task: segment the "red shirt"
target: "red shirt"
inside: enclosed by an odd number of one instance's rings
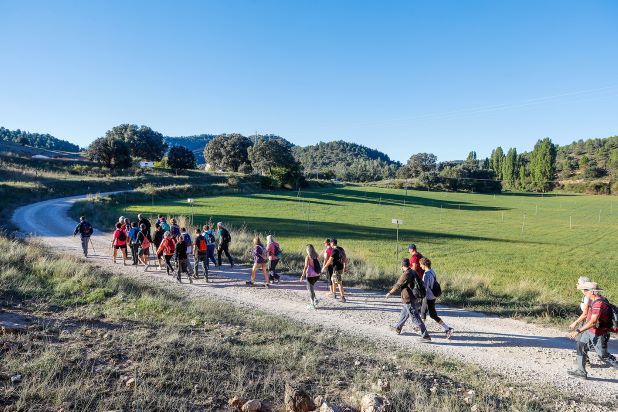
[[[114,241],[114,245],[119,246],[126,245],[126,232],[125,235],[125,240],[120,240],[119,237],[121,231],[124,231],[121,229],[116,229],[113,235]]]
[[[596,327],[592,327],[588,330],[596,336],[601,336],[607,334],[610,330],[612,322],[612,316],[611,309],[607,302],[604,298],[598,298],[590,303],[590,309],[587,315],[587,322],[591,319],[592,315],[599,315]]]
[[[423,279],[424,271],[421,267],[419,263],[420,259],[423,257],[420,253],[416,253],[411,255],[409,261],[410,259],[410,267],[416,271],[419,277],[419,278]]]
[[[331,246],[327,246],[325,250],[326,260],[331,257],[332,252],[333,248]]]

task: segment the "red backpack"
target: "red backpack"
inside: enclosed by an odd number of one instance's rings
[[[198,236],[196,240],[197,240],[198,251],[201,252],[206,252],[207,250],[207,243],[204,237],[202,236]]]

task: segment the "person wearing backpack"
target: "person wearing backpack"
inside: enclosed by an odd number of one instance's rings
[[[281,250],[279,244],[274,239],[272,235],[267,235],[267,244],[266,249],[268,257],[268,271],[271,282],[280,283],[280,276],[276,272],[276,267],[281,257]]]
[[[188,246],[184,241],[182,235],[179,234],[176,238],[175,256],[178,267],[177,276],[177,281],[181,283],[181,274],[186,273],[190,283],[193,283],[192,278],[193,270],[189,261],[188,256]]]
[[[331,240],[331,247],[332,249],[330,258],[327,261],[321,271],[322,272],[326,271],[329,267],[333,268],[332,280],[333,290],[332,296],[336,299],[336,290],[338,285],[341,296],[341,302],[345,303],[346,299],[344,294],[344,290],[342,278],[343,274],[347,269],[348,260],[344,249],[336,244],[338,243],[337,239],[333,238]]]
[[[327,267],[325,272],[326,276],[326,280],[330,294],[330,295],[335,298],[336,290],[332,282],[333,267],[332,265]],[[325,267],[328,261],[331,256],[333,248],[332,248],[330,243],[331,241],[328,237],[324,243],[325,249],[323,253],[323,266]]]
[[[426,295],[423,299],[420,314],[421,318],[425,323],[428,312],[431,319],[438,323],[445,331],[447,339],[451,339],[454,329],[448,325],[438,316],[435,305],[436,300],[441,294],[441,287],[437,280],[435,273],[431,267],[431,262],[428,258],[424,257],[420,259],[419,264],[424,273],[422,279],[425,286]]]
[[[219,242],[217,250],[218,262],[218,266],[222,265],[221,257],[224,252],[227,257],[232,268],[234,265],[232,257],[229,252],[229,246],[231,242],[231,235],[228,229],[223,226],[222,222],[217,222],[218,234],[218,242]]]
[[[79,232],[84,257],[88,257],[88,249],[90,238],[94,231],[92,225],[86,220],[84,216],[80,216],[80,221],[76,227],[75,227],[73,236],[76,236]]]
[[[140,226],[140,230],[137,235],[138,253],[138,258],[145,265],[144,271],[148,271],[149,267],[150,248],[152,243],[152,240],[148,226],[142,223]]]
[[[430,342],[431,338],[424,323],[421,318],[418,311],[420,302],[425,296],[426,290],[422,280],[418,276],[414,270],[410,268],[410,259],[404,258],[401,263],[401,274],[398,280],[392,288],[386,295],[385,298],[388,298],[395,293],[400,292],[402,303],[402,307],[399,320],[393,327],[397,334],[400,334],[404,325],[408,319],[411,319],[415,326],[419,328],[422,342]]]
[[[262,271],[264,276],[265,281],[264,286],[268,288],[269,286],[269,277],[268,273],[266,269],[266,264],[267,260],[266,251],[259,237],[255,236],[253,240],[253,245],[252,254],[254,261],[251,274],[251,280],[245,283],[250,286],[254,286],[255,283],[256,273],[260,267]]]
[[[171,230],[171,228],[168,222],[167,221],[166,217],[162,216],[160,216],[160,224],[162,229],[166,232]]]
[[[155,223],[155,230],[153,240],[154,248],[157,259],[159,270],[163,270],[161,259],[163,255],[160,253],[156,252],[161,244],[164,238],[164,234],[165,232],[162,228],[160,223]]]
[[[216,239],[214,231],[210,227],[209,225],[203,225],[203,235],[206,240],[207,248],[208,246],[206,263],[208,267],[210,260],[216,268],[217,264],[217,261],[214,254],[216,246]]]
[[[316,296],[314,288],[314,284],[319,280],[321,269],[319,261],[319,257],[312,244],[308,244],[306,248],[307,257],[306,255],[303,271],[300,280],[301,281],[306,280],[306,285],[310,295],[310,303],[308,307],[316,309],[319,301]]]
[[[174,268],[171,263],[171,260],[174,255],[176,247],[176,244],[169,231],[164,232],[164,238],[157,250],[157,255],[163,255],[165,260],[167,274],[170,275],[174,273]]]
[[[126,265],[127,253],[127,236],[126,232],[122,229],[122,225],[119,221],[115,226],[116,228],[113,234],[112,242],[113,256],[113,263],[117,263],[116,262],[117,251],[120,249],[122,253],[123,257],[123,264]]]
[[[424,256],[419,252],[418,252],[415,244],[411,244],[408,246],[410,265],[411,269],[413,269],[422,280],[424,272],[420,264],[420,260]]]
[[[200,262],[204,270],[205,275],[205,280],[208,284],[208,277],[209,273],[208,266],[208,245],[206,239],[199,229],[195,229],[194,257],[195,265],[195,278],[198,279],[199,277],[199,268]]]
[[[136,266],[138,265],[138,252],[139,246],[137,236],[140,231],[138,227],[137,222],[132,222],[131,227],[128,233],[129,246],[131,251],[133,265]]]
[[[180,233],[184,243],[187,245],[188,254],[190,255],[193,254],[193,243],[191,237],[187,231],[184,227],[180,229]]]
[[[610,331],[618,331],[618,309],[609,303],[607,299],[600,294],[603,290],[596,282],[586,282],[577,286],[589,300],[589,309],[586,316],[586,323],[569,333],[569,337],[577,342],[577,369],[566,371],[569,375],[580,378],[587,379],[586,363],[588,351],[593,349],[604,363],[618,370],[618,362],[615,357],[608,352],[608,344],[610,337]]]
[[[172,218],[171,220],[171,224],[169,230],[173,238],[177,240],[179,235],[181,234],[180,226],[177,223],[177,222],[175,218]]]
[[[142,214],[139,214],[137,215],[138,219],[138,226],[141,230],[141,226],[144,225],[146,226],[146,229],[149,235],[151,232],[151,224],[148,218],[147,220]]]

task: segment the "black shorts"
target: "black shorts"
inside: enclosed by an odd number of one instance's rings
[[[126,250],[127,249],[127,245],[125,244],[123,245],[113,245],[114,249],[119,250],[117,249],[122,249]]]

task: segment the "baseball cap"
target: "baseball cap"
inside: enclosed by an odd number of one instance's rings
[[[409,244],[408,246],[408,250],[416,250],[416,245],[412,243],[413,244]]]

